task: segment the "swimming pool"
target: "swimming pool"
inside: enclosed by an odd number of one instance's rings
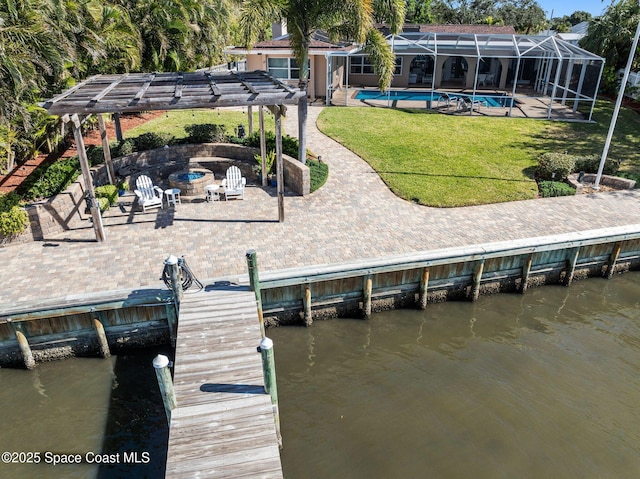
[[[436,101],[440,98],[441,92],[422,91],[414,90],[395,91],[382,92],[378,90],[360,90],[354,98],[359,100],[404,101],[425,101],[429,102]],[[474,100],[481,101],[484,106],[491,107],[511,107],[513,99],[503,94],[499,95],[475,95]],[[451,98],[457,98],[462,97],[471,98],[473,95],[468,94],[448,93]]]

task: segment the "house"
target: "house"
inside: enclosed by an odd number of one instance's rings
[[[516,96],[516,89],[529,89],[531,94],[552,97],[552,102],[561,97],[561,101],[576,100],[575,105],[583,101],[594,104],[604,63],[604,59],[563,40],[557,36],[541,35],[520,35],[510,26],[482,25],[405,25],[399,35],[391,35],[388,25],[380,24],[376,27],[385,35],[395,54],[396,62],[395,74],[391,84],[391,88],[450,89],[471,91],[484,90],[500,91]],[[377,87],[378,79],[361,45],[350,43],[333,43],[321,32],[313,37],[309,51],[310,81],[307,94],[311,98],[325,98],[328,104],[336,90]],[[285,30],[274,32],[274,39],[259,43],[250,50],[234,47],[225,50],[226,54],[246,56],[248,70],[264,70],[289,83],[297,84],[299,69],[292,52]]]

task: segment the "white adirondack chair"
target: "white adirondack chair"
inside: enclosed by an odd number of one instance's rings
[[[147,208],[152,208],[156,207],[163,208],[163,190],[157,186],[154,186],[151,179],[145,175],[140,175],[136,181],[136,188],[134,192],[138,198],[138,202],[142,207],[145,213]]]
[[[239,197],[244,200],[244,190],[246,183],[246,178],[241,176],[241,172],[239,168],[235,166],[232,166],[227,169],[225,177],[222,182],[222,186],[226,201],[230,197]]]

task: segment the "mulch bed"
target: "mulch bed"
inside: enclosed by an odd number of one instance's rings
[[[15,190],[21,186],[22,184],[35,169],[42,164],[48,162],[53,162],[72,157],[77,155],[77,149],[72,138],[70,145],[62,151],[49,154],[41,154],[16,167],[13,171],[6,175],[0,175],[0,193],[5,194]],[[138,114],[130,114],[121,116],[120,122],[123,133],[159,116],[165,113],[162,111],[155,111]],[[100,132],[96,128],[85,133],[84,138],[85,146],[95,145],[100,147],[101,143]],[[110,141],[114,141],[116,137],[115,132],[115,127],[113,121],[107,121],[105,124],[107,133],[107,137]]]

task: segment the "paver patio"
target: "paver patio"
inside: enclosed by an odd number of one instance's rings
[[[160,278],[164,259],[170,255],[185,256],[194,274],[202,281],[246,273],[245,251],[256,248],[261,271],[330,263],[411,252],[627,225],[640,225],[640,190],[544,199],[450,209],[427,208],[399,199],[388,189],[367,163],[317,130],[315,122],[322,107],[311,106],[308,112],[308,147],[330,165],[330,178],[323,188],[307,197],[287,196],[285,200],[285,223],[278,223],[277,199],[274,190],[265,191],[257,187],[248,188],[245,200],[183,204],[174,209],[131,214],[128,210],[105,220],[107,242],[96,243],[91,225],[38,242],[0,248],[2,290],[0,294],[0,310],[22,302],[113,290],[143,288],[165,288]],[[284,128],[289,135],[296,136],[297,122],[295,109],[289,109]]]

